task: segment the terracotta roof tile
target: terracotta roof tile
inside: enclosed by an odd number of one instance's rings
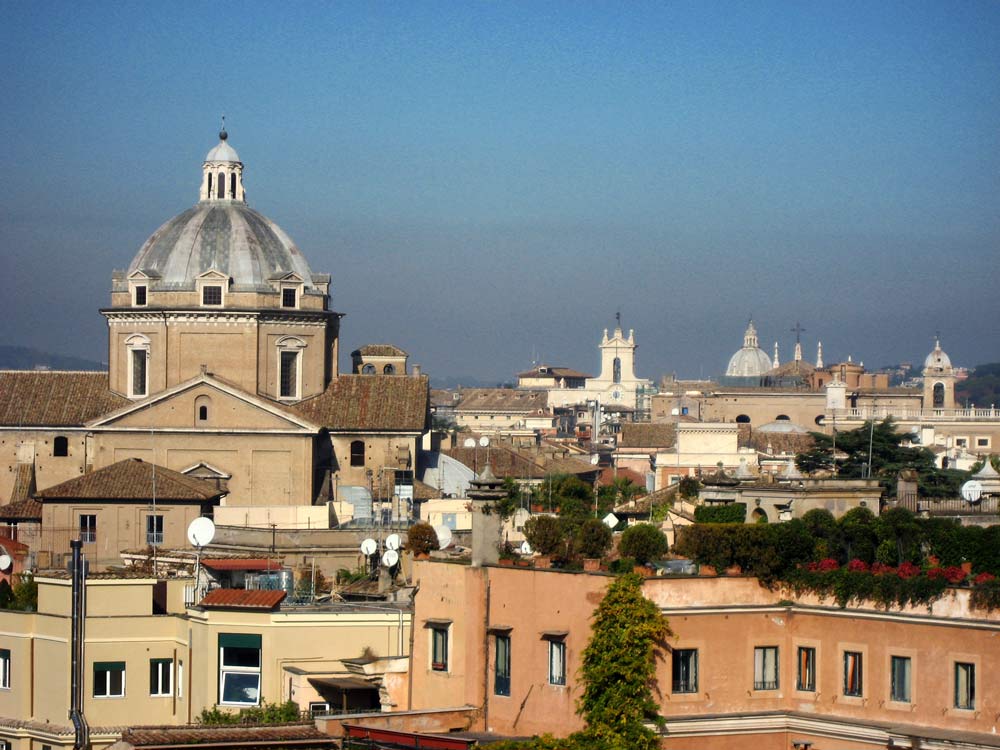
[[[278,560],[262,558],[201,558],[201,564],[206,567],[215,570],[235,570],[240,571],[263,570],[280,570],[283,564]]]
[[[336,746],[336,739],[317,729],[313,722],[304,723],[269,725],[193,726],[157,726],[128,728],[122,734],[122,742],[137,748],[147,747],[230,743],[244,745],[251,743],[259,743],[263,746],[272,746],[294,741],[298,745],[307,740],[312,740],[311,746]]]
[[[676,426],[671,423],[631,423],[627,422],[622,425],[622,429],[618,439],[618,448],[674,448],[676,440]]]
[[[548,391],[511,389],[507,388],[472,388],[461,390],[461,401],[456,406],[456,411],[460,412],[471,411],[505,411],[522,413],[535,412],[548,409]]]
[[[332,380],[324,393],[291,407],[296,413],[333,431],[372,431],[376,430],[422,432],[426,427],[428,419],[429,381],[426,376],[412,377],[373,375],[342,375]]]
[[[546,470],[537,462],[536,457],[526,455],[502,446],[491,446],[488,453],[490,466],[495,476],[499,478],[510,477],[520,479],[543,479],[546,475]],[[459,461],[468,467],[480,472],[485,468],[487,457],[487,450],[480,448],[471,448],[457,447],[444,450],[443,453]]]
[[[210,501],[225,493],[212,483],[187,476],[178,472],[133,458],[124,460],[90,473],[64,482],[36,493],[41,500],[57,499],[104,500],[147,500],[153,497],[154,475],[155,479],[155,496],[157,500],[192,501]]]
[[[286,597],[286,592],[282,590],[252,590],[219,588],[211,591],[200,601],[200,606],[211,608],[238,608],[271,610],[275,608]]]
[[[32,499],[11,503],[0,507],[0,520],[35,520],[40,521],[42,517],[42,503]]]
[[[15,479],[10,498],[10,503],[17,503],[29,500],[33,497],[35,490],[35,472],[33,463],[18,463],[15,467]]]
[[[0,371],[0,426],[80,426],[92,419],[127,405],[130,401],[111,392],[108,386],[108,374],[103,372],[41,371]]]
[[[543,365],[537,367],[517,374],[519,378],[549,378],[553,379],[568,378],[591,378],[592,376],[569,368],[561,367],[555,367]],[[544,367],[545,371],[541,371]]]
[[[370,356],[393,357],[407,356],[407,353],[401,349],[391,344],[368,344],[353,352],[352,355]]]

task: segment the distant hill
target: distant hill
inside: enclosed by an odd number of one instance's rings
[[[45,368],[56,370],[71,370],[102,371],[108,368],[101,363],[81,358],[54,354],[26,347],[0,345],[0,369],[17,370],[31,370]]]
[[[962,406],[968,404],[986,408],[992,405],[1000,405],[1000,363],[988,363],[990,364],[977,365],[966,380],[956,382],[956,402]]]

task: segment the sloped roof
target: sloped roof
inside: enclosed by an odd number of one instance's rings
[[[283,564],[278,560],[262,558],[202,558],[200,563],[204,566],[213,570],[222,571],[230,571],[234,570],[239,571],[280,570]]]
[[[133,727],[125,729],[120,741],[111,746],[119,750],[130,748],[147,748],[228,744],[242,746],[275,747],[286,743],[301,747],[336,747],[336,739],[318,729],[313,722],[290,724],[209,726],[205,725]]]
[[[540,365],[532,369],[517,374],[519,378],[550,378],[555,379],[566,378],[585,379],[593,376],[568,368],[562,367],[553,367],[544,365]]]
[[[750,445],[759,452],[768,452],[769,447],[775,453],[800,453],[811,449],[815,443],[814,438],[808,433],[784,432],[771,432],[754,430],[750,438]]]
[[[460,412],[469,411],[500,411],[526,413],[548,408],[548,395],[547,391],[500,388],[474,388],[472,389],[463,389],[461,401],[456,405],[456,411]]]
[[[627,422],[622,425],[621,433],[618,438],[618,448],[625,448],[641,447],[670,448],[674,447],[676,440],[676,426],[671,423],[631,423]]]
[[[35,500],[29,499],[0,506],[0,520],[8,521],[29,520],[36,520],[40,521],[42,517],[42,504]]]
[[[428,417],[429,381],[426,376],[342,375],[333,380],[322,394],[291,407],[296,413],[333,431],[394,431],[421,432],[426,428]]]
[[[9,499],[12,504],[31,500],[34,494],[35,488],[35,472],[33,463],[19,463],[15,465],[14,472],[15,475],[11,495]]]
[[[267,610],[274,609],[286,597],[286,592],[282,590],[252,590],[219,588],[211,591],[199,602],[200,606],[210,608],[226,608],[259,609]]]
[[[0,426],[80,426],[97,417],[129,404],[129,400],[108,390],[108,372],[46,371],[0,371]]]
[[[388,357],[403,357],[408,356],[406,352],[398,347],[390,344],[369,344],[359,348],[351,353],[352,356],[365,356]]]
[[[543,467],[538,463],[535,456],[528,456],[504,446],[491,446],[488,452],[485,448],[473,448],[457,447],[444,450],[441,452],[472,469],[481,472],[486,465],[488,454],[488,462],[495,476],[499,478],[509,477],[523,479],[543,479],[547,473]]]
[[[213,483],[187,476],[178,472],[137,459],[130,458],[35,493],[37,497],[45,500],[56,499],[105,500],[148,500],[154,496],[154,480],[156,499],[164,501],[210,501],[226,493]]]

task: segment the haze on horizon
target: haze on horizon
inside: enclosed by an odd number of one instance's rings
[[[291,234],[315,271],[332,273],[332,307],[343,313],[341,351],[383,341],[401,346],[432,376],[508,380],[536,360],[597,374],[599,338],[618,310],[638,339],[638,375],[712,376],[722,373],[752,314],[766,352],[778,341],[783,362],[791,358],[798,320],[808,360],[821,339],[827,363],[851,357],[873,367],[908,360],[920,366],[937,332],[956,366],[1000,359],[1000,3],[858,3],[402,4],[82,4],[39,2],[0,6],[0,135],[0,257],[9,282],[0,300],[4,342],[104,361],[111,270],[126,267],[144,240],[163,222],[196,202],[201,161],[216,141],[220,114],[244,163],[248,202]]]

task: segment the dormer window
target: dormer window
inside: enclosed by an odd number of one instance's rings
[[[287,287],[282,289],[282,308],[297,308],[297,293],[295,288],[289,288]]]
[[[202,304],[207,306],[210,305],[216,306],[222,304],[222,287],[214,285],[205,285],[202,289]]]
[[[134,306],[145,306],[147,303],[147,287],[144,285],[136,285],[134,293]]]

